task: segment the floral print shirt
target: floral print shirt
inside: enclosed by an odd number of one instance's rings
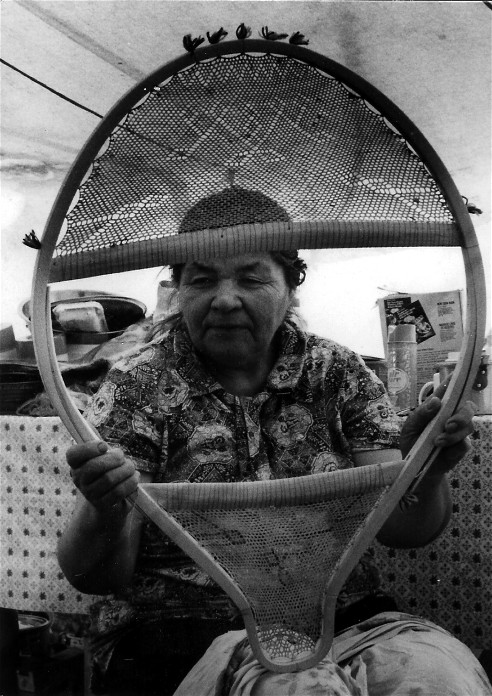
[[[356,354],[330,340],[306,333],[288,321],[279,330],[279,356],[261,392],[248,398],[229,395],[204,368],[194,351],[185,326],[180,323],[166,334],[116,363],[93,400],[86,416],[107,442],[124,450],[140,471],[151,472],[154,481],[224,482],[266,480],[330,471],[354,466],[354,452],[398,447],[400,425],[381,382]],[[94,657],[104,663],[116,638],[137,621],[152,621],[167,617],[233,617],[236,609],[220,588],[188,557],[149,522],[145,523],[133,585],[121,594],[105,598],[93,607]],[[339,598],[339,605],[350,603],[378,589],[379,579],[370,554],[365,554],[353,572]]]

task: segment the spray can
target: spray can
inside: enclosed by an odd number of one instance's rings
[[[401,324],[388,326],[388,392],[393,405],[397,412],[417,406],[417,353],[416,330],[415,325],[411,324]]]

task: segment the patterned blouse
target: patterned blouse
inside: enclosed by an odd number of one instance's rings
[[[261,393],[248,397],[231,395],[208,374],[195,353],[183,323],[116,364],[94,398],[87,415],[105,441],[124,450],[140,471],[151,472],[155,482],[217,482],[250,481],[292,477],[354,467],[353,452],[398,447],[400,425],[381,382],[355,353],[327,339],[304,332],[287,321],[280,329],[278,358]],[[136,622],[151,622],[169,617],[233,618],[238,612],[223,590],[150,522],[145,522],[133,585],[116,595],[106,597],[93,606],[93,660],[103,673],[114,645]],[[380,581],[370,553],[366,553],[350,576],[339,598],[339,606],[345,606],[377,590]]]

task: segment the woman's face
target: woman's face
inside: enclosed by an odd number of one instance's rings
[[[292,293],[287,285],[282,267],[274,261],[268,253],[240,254],[229,258],[187,262],[183,268],[179,285],[179,304],[192,341],[197,351],[220,371],[221,367],[247,369],[272,359],[274,335],[284,319],[292,298]]]

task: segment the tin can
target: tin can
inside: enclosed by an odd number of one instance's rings
[[[392,403],[397,412],[412,408],[417,405],[417,345],[415,324],[401,324],[388,327],[388,377],[387,388]]]

